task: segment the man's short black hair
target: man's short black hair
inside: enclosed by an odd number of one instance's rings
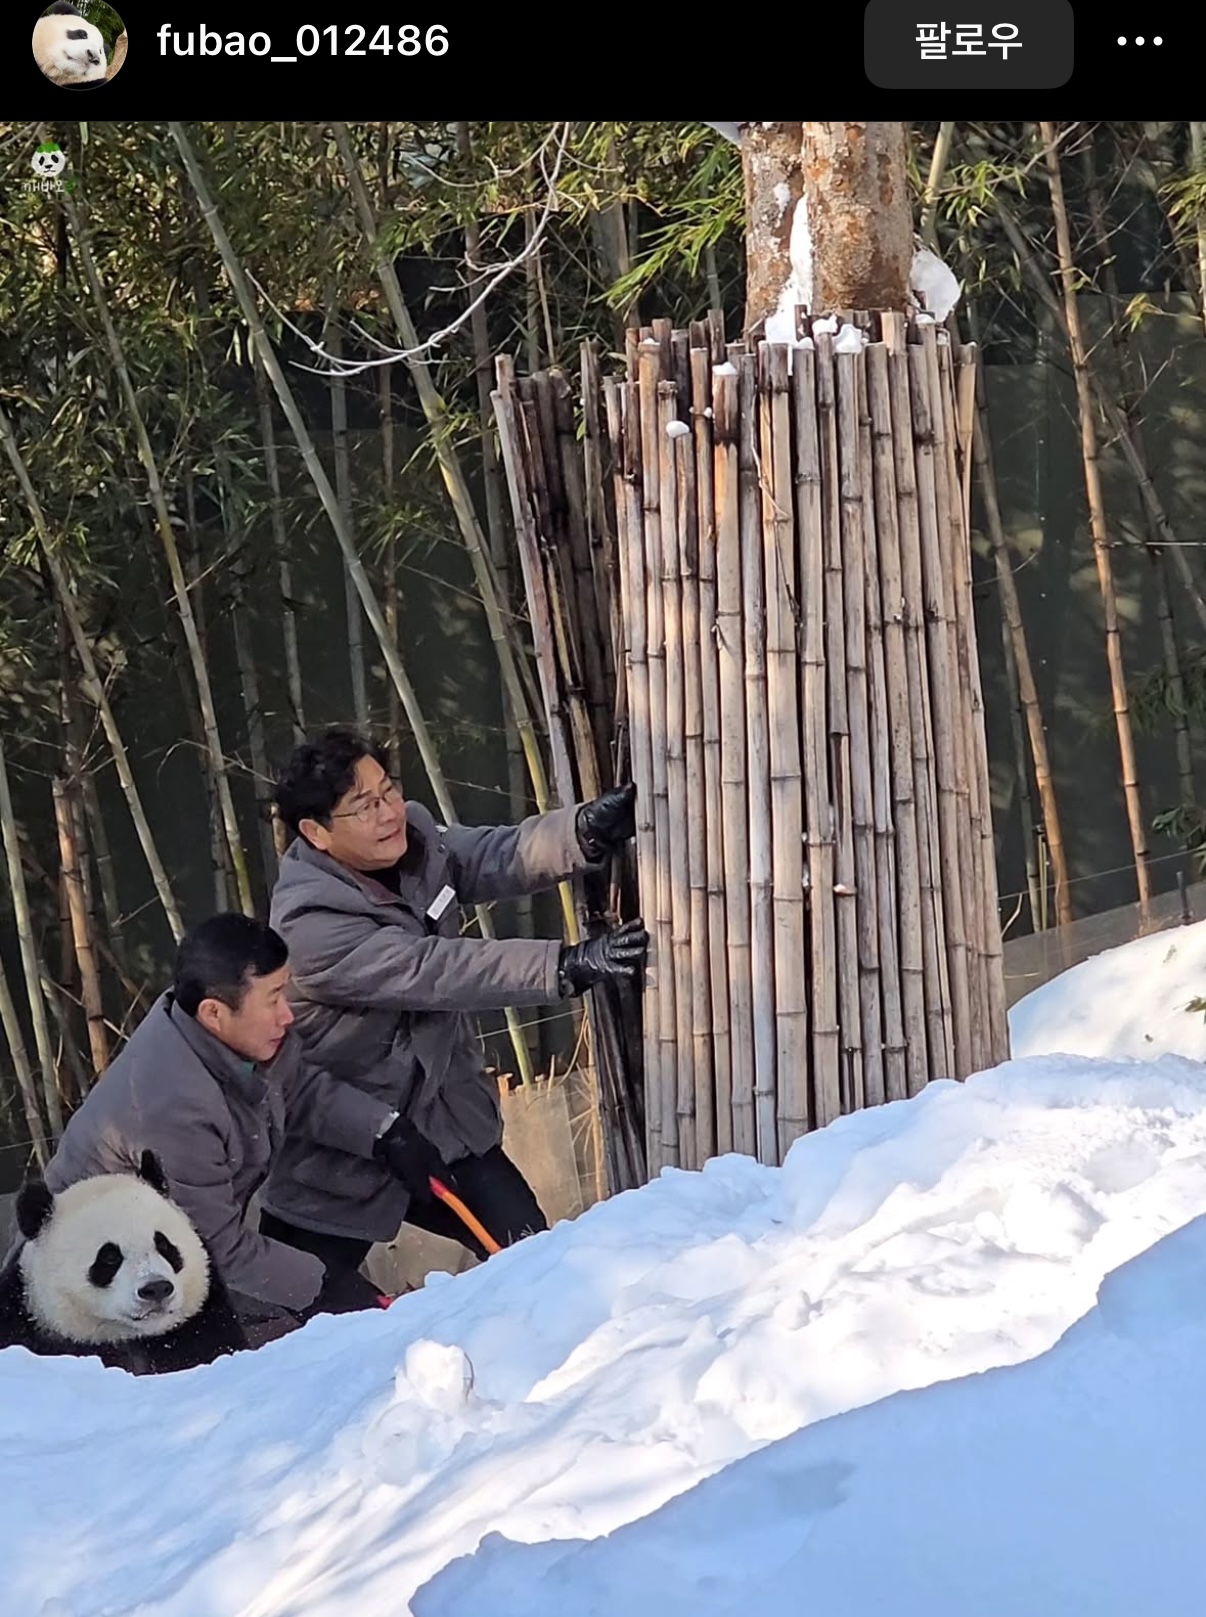
[[[331,726],[314,740],[299,744],[278,776],[274,794],[276,805],[282,821],[293,835],[298,835],[301,821],[308,818],[327,824],[338,802],[355,785],[356,767],[363,758],[371,757],[388,773],[388,756],[381,745],[350,727]]]
[[[190,930],[179,943],[174,978],[174,1001],[189,1015],[195,1016],[203,999],[214,998],[237,1012],[253,978],[271,975],[287,964],[289,950],[280,935],[266,924],[238,912],[216,914]]]

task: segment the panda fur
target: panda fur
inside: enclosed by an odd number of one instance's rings
[[[42,73],[54,83],[67,88],[87,87],[105,79],[107,71],[106,53],[103,38],[98,28],[86,19],[69,0],[57,0],[36,23],[33,32],[33,54]]]
[[[95,1356],[107,1365],[141,1375],[188,1369],[248,1346],[245,1334],[203,1241],[185,1213],[169,1198],[167,1182],[155,1153],[146,1150],[135,1172],[87,1177],[54,1196],[40,1177],[28,1178],[17,1197],[16,1216],[23,1242],[0,1276],[0,1348],[20,1345],[37,1354]]]

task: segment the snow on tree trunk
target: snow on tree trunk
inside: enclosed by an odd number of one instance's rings
[[[791,235],[796,205],[804,194],[801,161],[803,127],[802,123],[749,123],[742,127],[742,149],[746,205],[746,263],[747,295],[745,324],[747,332],[776,312],[783,291],[792,278]]]
[[[910,302],[910,269],[914,253],[913,224],[907,183],[905,126],[898,122],[815,122],[803,124],[801,166],[813,248],[813,314],[824,314],[838,309],[903,310]]]

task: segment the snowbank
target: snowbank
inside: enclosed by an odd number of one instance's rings
[[[1196,1498],[1198,1407],[1166,1408],[1201,1361],[1198,1314],[1197,1235],[1150,1254],[1141,1284],[1116,1276],[1113,1324],[1094,1305],[1103,1277],[1206,1211],[1206,1068],[1171,1055],[1149,1065],[1056,1057],[1014,1062],[962,1085],[938,1082],[916,1099],[856,1115],[798,1143],[780,1172],[731,1157],[618,1198],[455,1279],[442,1277],[382,1315],[317,1320],[296,1336],[185,1376],[138,1381],[84,1361],[37,1361],[15,1349],[0,1356],[0,1617],[400,1617],[433,1617],[641,1610],[623,1560],[628,1545],[663,1614],[736,1609],[727,1567],[747,1567],[739,1605],[786,1611],[806,1580],[815,1608],[903,1616],[938,1613],[935,1585],[974,1527],[966,1568],[990,1617],[1020,1612],[1018,1545],[1074,1581],[1078,1524],[1098,1521],[1112,1579],[1133,1518],[1136,1566],[1158,1560],[1145,1525],[1161,1510],[1160,1557]],[[1075,1493],[1097,1502],[1129,1467],[1134,1493],[1097,1519]],[[1080,1608],[1106,1613],[1096,1576],[1081,1568]],[[1073,1609],[1036,1581],[1030,1609]],[[1169,1307],[1184,1311],[1176,1342],[1167,1342]]]

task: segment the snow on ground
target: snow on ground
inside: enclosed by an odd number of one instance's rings
[[[615,1199],[456,1278],[440,1277],[384,1314],[317,1320],[292,1337],[185,1376],[138,1380],[83,1362],[0,1355],[0,1617],[481,1617],[670,1613],[841,1611],[844,1617],[1008,1617],[1041,1610],[1180,1613],[1201,1602],[1187,1568],[1199,1537],[1206,1291],[1206,1175],[1206,1067],[1173,1054],[1150,1063],[1054,1054],[1013,1062],[962,1084],[935,1082],[918,1098],[853,1116],[797,1143],[781,1171],[732,1156]],[[1132,947],[1131,997],[1170,976],[1151,939]],[[1066,982],[1065,1025],[1049,997],[1044,1036],[1058,1046],[1072,1036],[1079,992]]]
[[[1206,920],[1155,934],[1098,954],[1056,977],[1020,1000],[1009,1013],[1013,1056],[1065,1053],[1147,1060],[1170,1052],[1206,1061],[1206,1021],[1201,1012],[1186,1011],[1190,1000],[1206,996]]]

